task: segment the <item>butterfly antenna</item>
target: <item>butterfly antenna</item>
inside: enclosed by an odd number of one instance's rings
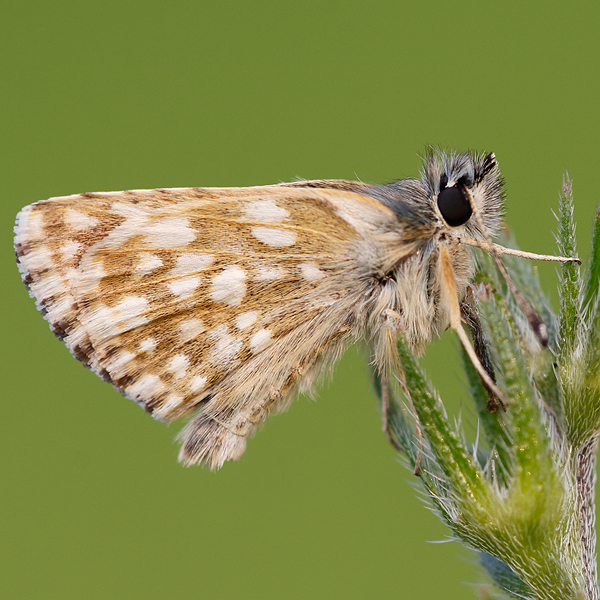
[[[459,238],[458,242],[474,247],[478,247],[491,252],[495,252],[500,255],[510,255],[533,260],[566,263],[572,262],[581,265],[581,260],[577,257],[567,257],[551,255],[547,255],[528,252],[515,249],[507,248],[498,244],[485,241],[468,238]]]

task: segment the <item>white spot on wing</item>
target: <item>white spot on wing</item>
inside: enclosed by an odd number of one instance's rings
[[[178,325],[181,341],[188,341],[191,339],[195,338],[198,334],[202,333],[205,329],[200,319],[193,318],[182,321]]]
[[[284,247],[293,245],[296,241],[296,236],[293,232],[276,228],[268,227],[252,227],[252,233],[258,240],[267,245],[277,247]]]
[[[140,351],[144,353],[152,353],[156,347],[156,341],[151,337],[145,339],[140,342],[139,347]]]
[[[67,209],[65,213],[65,221],[68,226],[75,231],[83,231],[95,227],[98,223],[98,219],[74,209]]]
[[[164,385],[158,376],[150,374],[146,374],[133,384],[127,387],[125,391],[130,396],[138,400],[142,400],[143,401],[148,400],[157,395],[164,389]]]
[[[224,303],[230,306],[238,306],[242,301],[246,292],[245,273],[238,265],[233,265],[224,269],[221,273],[214,277],[211,289],[211,294],[214,301]]]
[[[244,216],[248,219],[263,222],[274,223],[282,221],[289,216],[289,212],[283,208],[279,207],[273,199],[266,199],[264,200],[256,200],[249,202],[247,206],[244,209]]]
[[[164,265],[162,261],[157,255],[145,253],[141,255],[141,260],[135,268],[135,272],[139,273],[143,276],[156,269]]]
[[[132,329],[148,322],[148,318],[142,314],[147,309],[148,303],[145,298],[137,296],[127,296],[123,300],[113,307],[102,306],[98,308],[86,317],[82,317],[82,321],[88,330],[90,337],[101,340]]]
[[[127,219],[132,219],[139,220],[144,218],[148,215],[145,210],[133,204],[124,202],[114,202],[111,206],[111,210],[117,214]]]
[[[326,274],[318,268],[315,264],[310,262],[305,262],[307,263],[302,263],[299,267],[305,279],[310,282],[316,281],[322,279]]]
[[[207,381],[207,377],[198,375],[193,377],[190,384],[190,393],[198,393],[204,388]]]
[[[212,255],[200,253],[186,253],[178,256],[176,265],[169,273],[169,275],[174,276],[186,275],[191,273],[195,273],[208,267],[213,262],[214,258]]]
[[[171,358],[167,366],[168,370],[175,374],[175,376],[180,378],[184,376],[187,370],[189,363],[189,358],[182,354],[177,354]]]
[[[255,323],[258,317],[258,311],[250,311],[240,314],[236,319],[236,327],[241,330],[246,329]]]
[[[147,228],[146,231],[145,241],[151,245],[159,248],[184,246],[196,238],[197,232],[193,229],[189,227],[189,220],[185,217],[165,217]]]
[[[215,346],[212,352],[212,362],[221,366],[226,366],[235,360],[243,346],[242,340],[231,335],[228,326],[225,324],[217,327],[209,333],[210,337],[214,340]]]
[[[74,257],[81,249],[81,244],[74,240],[70,240],[62,245],[60,249],[61,254],[68,260]]]
[[[250,338],[250,345],[253,352],[256,353],[262,350],[267,346],[268,346],[271,340],[271,334],[269,330],[265,329],[261,329]]]
[[[256,279],[259,281],[272,281],[276,280],[281,279],[285,276],[285,271],[282,267],[278,267],[258,266],[257,269],[257,275]]]
[[[124,321],[131,320],[140,315],[147,307],[148,303],[144,297],[130,295],[126,297],[114,307],[113,311],[117,319]]]
[[[148,215],[146,211],[137,206],[123,202],[114,202],[111,206],[111,210],[118,215],[125,218],[125,221],[111,231],[102,241],[97,244],[96,249],[105,248],[113,248],[126,242],[133,236],[139,235],[141,231],[148,221]]]
[[[172,293],[177,296],[181,299],[185,299],[191,296],[194,290],[199,286],[200,282],[198,277],[187,277],[185,278],[178,279],[169,283],[168,286]]]

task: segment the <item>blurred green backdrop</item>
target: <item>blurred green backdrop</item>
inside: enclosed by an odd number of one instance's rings
[[[176,461],[175,430],[156,422],[76,362],[50,332],[21,285],[12,254],[12,226],[18,209],[35,200],[76,192],[176,186],[240,186],[307,178],[357,178],[379,182],[416,175],[426,144],[496,152],[508,184],[507,220],[524,249],[553,253],[554,205],[564,169],[574,178],[582,257],[589,247],[589,229],[598,194],[599,132],[600,5],[596,2],[409,2],[388,0],[311,2],[154,0],[32,1],[0,4],[0,126],[2,311],[2,410],[0,444],[0,597],[8,599],[319,598],[470,598],[475,592],[464,583],[482,581],[468,554],[455,544],[429,545],[428,540],[443,540],[447,532],[415,496],[411,477],[386,444],[363,358],[355,349],[346,356],[316,403],[301,397],[287,414],[272,419],[250,444],[242,460],[215,474],[201,468],[183,469]],[[449,332],[427,353],[426,367],[454,412],[473,425],[464,396],[455,340]],[[540,265],[543,281],[556,302],[554,266]]]

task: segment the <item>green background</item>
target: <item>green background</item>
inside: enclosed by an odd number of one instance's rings
[[[496,152],[507,182],[507,220],[524,249],[554,252],[552,213],[564,169],[574,178],[582,257],[588,252],[591,219],[598,196],[600,67],[599,2],[397,2],[378,0],[313,2],[160,0],[83,2],[2,2],[0,6],[0,151],[2,307],[2,405],[0,423],[0,597],[8,599],[174,598],[259,599],[470,598],[477,592],[464,583],[483,581],[469,554],[456,544],[430,545],[427,540],[444,540],[446,531],[414,495],[413,478],[386,444],[363,358],[352,349],[316,402],[301,397],[286,414],[272,419],[250,444],[244,458],[214,474],[202,468],[185,469],[176,462],[175,425],[167,429],[77,363],[49,331],[20,282],[12,254],[12,224],[19,208],[38,199],[79,192],[178,186],[243,186],[306,178],[354,178],[378,182],[416,175],[426,144]],[[426,353],[425,365],[455,414],[471,427],[476,422],[465,400],[455,340],[449,332]],[[555,267],[541,264],[542,279],[556,304]]]

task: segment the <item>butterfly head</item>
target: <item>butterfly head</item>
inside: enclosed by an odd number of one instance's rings
[[[463,235],[480,239],[484,239],[497,233],[502,215],[504,194],[501,174],[494,154],[480,155],[471,152],[461,154],[433,152],[426,158],[422,175],[422,182],[426,188],[431,207],[441,230],[451,232],[461,229]]]

